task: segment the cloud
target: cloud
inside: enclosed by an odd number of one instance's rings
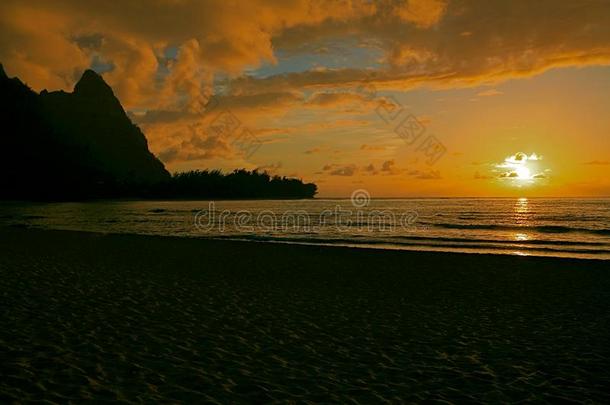
[[[158,157],[162,162],[166,163],[170,163],[176,161],[179,156],[180,152],[178,148],[174,147],[170,147],[158,153]]]
[[[494,177],[492,176],[480,174],[479,170],[478,172],[477,170],[474,175],[474,179],[479,180],[484,180],[493,179]]]
[[[151,150],[166,164],[171,164],[179,162],[190,162],[217,158],[232,159],[239,155],[233,144],[238,135],[237,130],[233,135],[217,134],[209,129],[209,123],[201,119],[191,121],[182,121],[158,124],[143,124],[142,128],[146,131]]]
[[[477,96],[482,97],[488,97],[500,95],[504,94],[504,93],[495,89],[490,89],[488,90],[482,91],[478,93],[477,92]]]
[[[418,180],[438,180],[442,178],[439,170],[423,169],[408,169],[399,167],[394,160],[386,160],[377,165],[373,162],[365,165],[351,164],[326,164],[318,174],[327,174],[333,176],[375,176],[379,175],[384,176],[397,176],[401,175]]]
[[[379,88],[407,89],[424,84],[436,87],[467,86],[535,75],[554,67],[610,64],[610,30],[605,22],[610,18],[610,9],[602,2],[575,3],[567,0],[541,0],[527,6],[514,2],[479,0],[454,0],[446,3],[441,17],[426,29],[399,18],[392,19],[401,5],[384,1],[385,6],[378,5],[376,13],[366,18],[342,23],[328,21],[302,30],[296,27],[284,31],[274,39],[274,43],[284,47],[297,46],[296,40],[320,42],[325,38],[336,38],[347,35],[373,38],[385,55],[386,64],[375,70],[345,66],[332,69],[312,70],[277,75],[264,78],[243,77],[233,84],[242,91],[256,91],[259,86],[267,88],[333,88],[355,86],[365,81]],[[387,11],[394,6],[395,12]]]
[[[272,39],[284,30],[297,26],[304,27],[317,25],[325,21],[345,21],[359,18],[374,12],[375,7],[365,1],[338,1],[331,4],[322,0],[279,2],[253,0],[236,7],[230,3],[216,0],[166,0],[151,2],[144,0],[133,0],[119,4],[98,0],[91,0],[86,3],[76,0],[33,0],[26,3],[16,0],[4,0],[0,6],[0,58],[10,72],[21,77],[38,90],[46,87],[70,89],[80,72],[89,66],[94,57],[100,58],[112,66],[111,83],[125,103],[140,102],[140,92],[159,79],[155,75],[167,49],[172,47],[180,49],[176,61],[167,66],[171,72],[167,81],[163,80],[150,88],[166,88],[167,84],[175,91],[193,92],[202,80],[214,73],[240,74],[246,67],[259,65],[264,62],[276,63]]]
[[[139,115],[131,114],[131,119],[138,124],[163,124],[174,123],[184,121],[191,121],[199,118],[200,115],[181,110],[148,110]]]
[[[500,178],[518,178],[519,176],[520,175],[516,172],[514,171],[510,171],[508,172],[504,172],[500,174]]]
[[[394,12],[401,20],[413,23],[417,26],[423,28],[428,28],[438,23],[438,22],[446,10],[447,2],[440,0],[408,0],[397,6],[394,10]]]
[[[382,163],[381,168],[381,172],[385,174],[391,175],[398,174],[402,172],[396,165],[395,161],[393,160],[387,160]]]
[[[506,157],[503,163],[498,164],[497,167],[502,168],[514,168],[519,167],[525,165],[529,161],[537,161],[542,159],[542,156],[540,156],[535,153],[528,155],[522,152],[518,152],[513,155]]]
[[[177,55],[175,59],[168,59],[165,67],[169,71],[161,86],[161,90],[157,96],[159,97],[156,108],[164,108],[185,109],[190,112],[197,113],[204,111],[213,91],[211,84],[213,80],[213,75],[211,69],[205,66],[201,57],[201,48],[198,40],[194,39],[190,39],[182,44],[178,49]]]
[[[231,158],[235,156],[233,143],[240,132],[247,130],[262,144],[282,142],[296,128],[282,127],[263,127],[249,125],[260,116],[269,119],[275,115],[279,116],[287,112],[296,101],[301,99],[299,95],[294,93],[262,93],[256,95],[215,97],[202,112],[195,111],[204,104],[169,110],[148,110],[143,113],[131,114],[131,118],[140,126],[146,134],[152,151],[161,155],[161,160],[166,163],[189,162],[202,159],[223,158]],[[215,133],[212,127],[224,117],[229,117],[235,122],[236,128],[231,132]],[[198,135],[193,139],[193,131],[195,127]],[[176,148],[180,153],[173,153]]]
[[[412,170],[408,172],[408,176],[415,178],[415,179],[426,180],[438,180],[442,179],[441,175],[439,170],[425,170],[423,171],[419,170]]]
[[[382,162],[380,171],[379,169],[378,171],[373,163],[362,166],[355,164],[347,164],[343,165],[333,164],[328,164],[323,167],[322,171],[329,174],[332,176],[353,176],[357,174],[366,175],[375,175],[379,174],[388,175],[393,175],[401,172],[395,165],[395,161],[391,160]]]
[[[276,110],[279,109],[284,110],[288,107],[292,106],[303,101],[303,97],[297,92],[268,92],[249,95],[241,95],[237,96],[233,95],[223,96],[218,97],[218,104],[221,108],[233,110],[263,109],[267,110],[272,109]]]
[[[145,112],[135,118],[144,128],[152,149],[170,161],[231,154],[230,143],[221,137],[193,139],[189,126],[204,125],[202,116],[212,95],[243,122],[270,121],[300,107],[322,110],[348,108],[360,112],[379,100],[356,91],[364,85],[375,90],[409,90],[421,86],[445,88],[494,84],[509,79],[535,75],[555,67],[598,65],[610,65],[610,8],[605,1],[541,0],[527,3],[492,0],[313,0],[266,1],[256,0],[240,3],[238,8],[231,2],[212,0],[131,0],[120,4],[101,0],[80,1],[76,0],[5,0],[0,3],[0,59],[9,75],[17,75],[36,90],[45,88],[70,90],[85,68],[103,64],[106,78],[126,108]],[[304,64],[300,69],[281,69],[284,56],[319,56],[330,50],[330,55],[341,55],[327,65]],[[323,131],[342,125],[354,125],[354,121],[326,118],[309,124],[311,129]],[[263,65],[279,68],[264,76],[255,69]],[[362,52],[376,54],[374,63],[362,62]],[[497,95],[501,92],[494,89],[478,92],[479,97]],[[296,131],[296,127],[281,129],[283,135]],[[538,161],[530,155],[527,162]]]
[[[322,149],[318,147],[314,147],[314,148],[307,150],[303,153],[308,154],[313,154],[321,152]]]
[[[358,168],[355,164],[343,165],[330,164],[324,166],[323,169],[324,172],[328,172],[329,175],[334,176],[352,176],[356,174],[358,170]]]
[[[535,180],[546,179],[548,176],[544,173],[549,171],[549,169],[543,170],[540,164],[543,157],[535,153],[527,154],[522,152],[518,152],[513,155],[506,157],[503,162],[494,165],[497,176],[501,179],[505,179],[509,180],[515,184],[532,184]]]
[[[369,174],[374,175],[378,173],[377,169],[376,171],[375,165],[371,163],[371,164],[368,165],[364,167],[365,172]]]
[[[610,165],[610,161],[606,161],[594,160],[593,161],[585,162],[584,165],[602,166],[609,165]]]
[[[333,108],[352,106],[363,107],[368,107],[377,106],[367,99],[362,95],[357,93],[335,92],[320,92],[312,95],[304,105],[312,107]]]
[[[391,70],[382,67],[373,72],[367,69],[345,67],[247,79],[259,84],[271,84],[273,89],[344,85],[369,80],[376,84],[405,88],[422,83],[440,84],[457,83],[470,84],[535,74],[555,66],[608,64],[610,60],[610,31],[606,23],[610,17],[610,10],[603,1],[577,2],[566,0],[542,0],[526,5],[505,1],[469,0],[347,1],[297,0],[286,2],[250,1],[235,8],[230,3],[211,0],[149,1],[133,0],[118,6],[99,0],[84,3],[76,0],[30,1],[5,0],[0,7],[0,58],[12,73],[21,76],[36,88],[70,86],[76,75],[97,56],[114,66],[111,85],[119,87],[121,98],[137,101],[139,91],[146,93],[147,85],[160,79],[155,73],[166,58],[166,50],[172,47],[180,49],[176,58],[166,67],[171,73],[155,87],[193,94],[202,82],[209,82],[213,74],[221,72],[238,77],[246,69],[264,63],[277,63],[276,50],[288,52],[306,48],[308,44],[319,50],[326,39],[348,37],[372,41],[384,53]],[[95,21],[84,28],[80,21]]]
[[[67,39],[64,32],[75,28],[72,16],[45,9],[32,7],[18,2],[3,1],[0,8],[0,59],[9,75],[18,76],[35,90],[63,88],[69,91],[81,72],[89,66],[90,58],[80,47],[76,41]]]
[[[219,157],[227,157],[231,155],[234,150],[228,141],[222,137],[208,134],[193,134],[190,140],[182,142],[180,152],[184,160],[194,160],[209,159]]]

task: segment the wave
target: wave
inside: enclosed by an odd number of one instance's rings
[[[576,232],[581,233],[587,233],[597,235],[610,235],[610,229],[579,228],[556,225],[524,226],[501,225],[493,224],[464,224],[442,223],[435,223],[425,222],[424,224],[439,228],[450,229],[477,230],[517,231],[525,232],[530,231],[544,233],[572,233]]]
[[[286,237],[266,236],[250,234],[246,235],[224,235],[210,237],[214,239],[245,240],[265,242],[274,242],[308,244],[325,245],[362,246],[372,246],[394,248],[418,248],[441,249],[462,249],[466,251],[497,251],[512,252],[516,251],[533,253],[537,252],[541,253],[545,252],[602,255],[606,255],[610,254],[610,249],[588,248],[584,248],[584,246],[572,245],[570,247],[536,246],[529,246],[520,242],[515,242],[508,246],[503,243],[494,244],[470,243],[449,243],[440,241],[437,243],[426,243],[423,241],[394,241],[378,239],[367,239],[329,238],[293,237]]]
[[[503,244],[512,245],[516,244],[521,245],[547,245],[570,246],[610,246],[610,243],[587,241],[548,240],[538,239],[522,240],[524,241],[510,240],[487,239],[477,238],[464,238],[442,237],[430,237],[408,236],[388,236],[383,239],[395,240],[418,241],[438,241],[445,242],[495,244]]]
[[[519,215],[519,217],[526,217],[536,221],[565,222],[601,222],[610,220],[610,217],[604,216],[585,216],[573,217],[557,215],[531,215],[531,212],[523,215]],[[503,220],[514,214],[510,213],[503,214],[481,213],[479,214],[461,214],[456,216],[457,219],[466,221],[477,220],[493,221],[494,220]]]

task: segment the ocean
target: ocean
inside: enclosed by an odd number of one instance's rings
[[[0,225],[37,228],[188,237],[223,238],[266,242],[335,245],[367,248],[564,257],[610,260],[610,199],[524,198],[369,199],[367,194],[355,195],[350,199],[208,201],[109,201],[78,203],[0,203]]]

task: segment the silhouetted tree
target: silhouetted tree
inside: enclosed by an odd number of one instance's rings
[[[304,183],[299,179],[274,176],[273,178],[266,172],[260,172],[256,170],[250,171],[243,169],[238,169],[226,174],[218,170],[198,170],[176,173],[169,181],[159,184],[152,194],[158,198],[191,198],[195,199],[210,198],[226,198],[230,199],[249,198],[313,198],[317,191],[317,186],[312,183]]]

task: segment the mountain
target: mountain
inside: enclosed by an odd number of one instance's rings
[[[238,170],[225,174],[219,171],[194,171],[170,175],[159,160],[149,151],[146,138],[139,128],[131,122],[112,90],[98,74],[91,70],[86,70],[71,92],[57,91],[36,93],[17,78],[9,78],[0,63],[0,144],[4,153],[0,157],[0,199],[41,200],[78,200],[98,198],[122,198],[126,197],[145,198],[313,198],[317,191],[317,186],[298,179],[274,176],[256,171]]]
[[[56,200],[139,196],[155,185],[172,178],[162,164],[149,150],[145,135],[130,120],[112,90],[97,73],[91,70],[85,71],[71,93],[59,91],[36,93],[17,78],[9,78],[0,64],[0,116],[2,128],[0,142],[5,152],[0,159],[0,198],[23,199],[47,199]]]

